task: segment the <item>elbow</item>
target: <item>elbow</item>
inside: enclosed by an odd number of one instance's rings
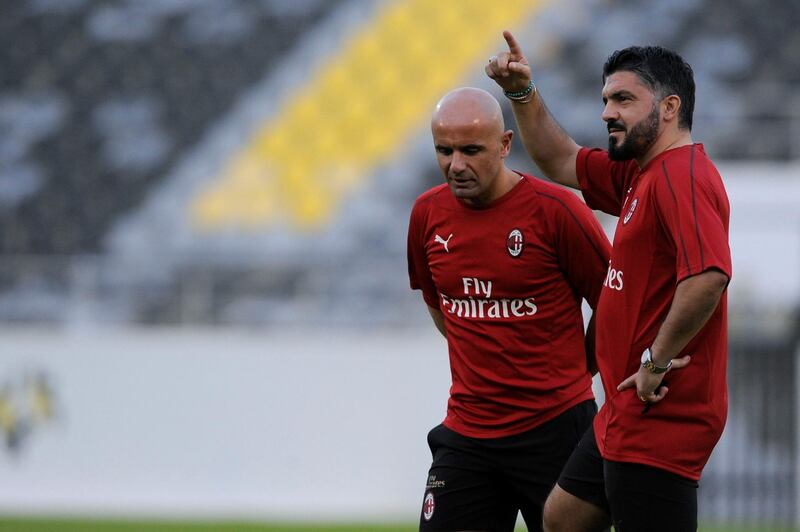
[[[721,271],[716,269],[712,269],[688,278],[679,284],[676,293],[677,299],[684,299],[693,300],[705,307],[707,306],[712,308],[717,305],[728,285],[729,279],[727,275]]]
[[[730,279],[726,274],[718,270],[711,270],[707,272],[708,280],[708,287],[710,292],[714,294],[718,298],[721,296],[728,286]]]
[[[711,308],[717,306],[729,283],[729,277],[724,273],[717,270],[709,270],[703,274],[702,290],[697,294],[702,294],[700,299],[704,299]]]

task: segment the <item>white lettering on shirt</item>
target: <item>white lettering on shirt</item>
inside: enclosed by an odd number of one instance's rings
[[[487,298],[487,299],[491,297],[492,287],[492,281],[490,280],[485,282],[477,278],[469,277],[463,277],[462,279],[464,291],[464,294],[468,296],[472,295]]]
[[[440,294],[442,303],[441,307],[442,311],[458,317],[469,318],[484,318],[497,319],[520,318],[532,316],[539,312],[534,297],[522,298],[512,298],[492,299],[468,297],[464,298],[453,298],[444,294]]]
[[[536,315],[538,308],[534,301],[534,297],[491,299],[493,285],[491,280],[483,280],[473,277],[462,277],[464,298],[454,298],[441,293],[442,310],[457,317],[472,318],[489,318],[493,319],[514,318],[521,318]]]
[[[614,269],[609,262],[609,266],[606,277],[604,282],[604,286],[614,290],[621,291],[623,288],[623,271],[621,270]]]

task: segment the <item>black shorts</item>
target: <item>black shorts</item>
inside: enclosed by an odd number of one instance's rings
[[[496,439],[481,439],[465,437],[440,424],[428,433],[428,442],[433,458],[427,481],[420,520],[420,531],[429,532],[437,531],[472,530],[512,532],[520,510],[530,531],[541,531],[543,505],[563,466],[583,434],[590,426],[597,409],[595,402],[591,399],[573,407],[548,422],[524,433]]]
[[[649,532],[695,532],[697,528],[697,482],[664,470],[643,464],[618,462],[603,459],[598,450],[593,429],[589,428],[565,466],[558,480],[558,485],[567,492],[600,508],[610,515],[616,532],[637,532],[645,530]]]

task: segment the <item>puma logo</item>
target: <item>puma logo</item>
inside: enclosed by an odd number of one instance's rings
[[[440,243],[443,245],[446,252],[449,253],[448,244],[450,239],[452,238],[453,234],[451,233],[446,240],[437,234],[435,236],[435,242]]]

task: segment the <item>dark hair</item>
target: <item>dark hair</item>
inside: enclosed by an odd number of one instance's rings
[[[678,124],[679,128],[691,130],[695,99],[695,85],[692,68],[682,57],[673,51],[657,46],[634,46],[612,52],[603,67],[603,83],[611,73],[619,71],[629,71],[635,73],[641,80],[660,99],[669,95],[677,95],[681,101]]]

